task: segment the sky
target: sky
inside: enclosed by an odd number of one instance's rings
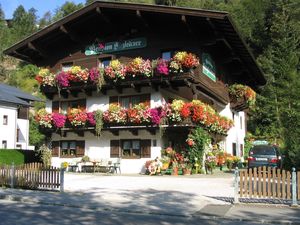
[[[51,11],[53,16],[55,10],[68,0],[1,0],[0,1],[1,7],[5,14],[5,18],[7,19],[11,19],[14,11],[19,5],[23,5],[26,10],[27,10],[33,7],[37,10],[37,16],[42,17],[47,11]],[[85,3],[85,0],[69,0],[77,4],[80,3]]]

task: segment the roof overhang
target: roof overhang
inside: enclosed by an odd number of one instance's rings
[[[237,62],[243,65],[246,69],[252,84],[256,87],[265,84],[266,80],[261,70],[257,64],[254,57],[247,45],[239,34],[228,13],[226,12],[207,10],[203,10],[188,8],[173,7],[153,5],[126,3],[96,1],[90,4],[56,22],[37,32],[15,44],[4,51],[5,54],[30,62],[36,64],[39,59],[48,57],[48,49],[43,49],[43,45],[38,43],[43,39],[46,39],[50,42],[58,41],[58,36],[66,33],[73,42],[81,38],[72,31],[73,24],[88,20],[88,18],[94,18],[95,14],[102,17],[103,21],[110,20],[106,17],[114,11],[121,10],[126,11],[128,14],[133,13],[142,20],[143,14],[153,14],[154,16],[177,15],[182,22],[186,22],[191,17],[194,21],[199,19],[199,23],[207,23],[213,31],[215,40],[212,41],[215,45],[216,41],[220,41],[230,49],[232,49],[233,54],[221,59],[225,63],[233,63]],[[243,76],[243,71],[238,71],[238,76]]]

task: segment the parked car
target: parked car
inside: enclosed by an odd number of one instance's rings
[[[251,148],[249,152],[248,163],[248,168],[258,167],[265,166],[269,167],[282,168],[282,157],[280,153],[279,149],[277,146],[267,145],[256,145]]]

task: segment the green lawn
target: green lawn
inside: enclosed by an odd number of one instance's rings
[[[15,165],[19,165],[24,164],[24,155],[20,152],[16,150],[5,149],[0,149],[0,165],[11,165],[13,162]]]

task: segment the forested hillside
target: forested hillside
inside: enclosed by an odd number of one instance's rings
[[[248,128],[255,138],[264,139],[279,144],[286,150],[290,165],[300,166],[300,66],[299,62],[300,52],[300,0],[131,0],[120,0],[120,2],[134,2],[152,4],[160,4],[187,7],[200,8],[229,11],[241,34],[252,50],[267,79],[267,85],[261,87],[256,106],[249,114],[250,118]],[[37,70],[35,66],[21,62],[3,55],[3,49],[32,33],[84,6],[84,4],[75,4],[71,2],[66,2],[54,12],[46,12],[42,18],[37,18],[35,9],[25,10],[23,6],[16,8],[11,23],[4,21],[5,16],[0,5],[0,80],[23,89],[28,92],[38,94],[38,87],[34,78]],[[42,138],[33,133],[32,144],[39,144]],[[87,0],[86,5],[94,1]]]

